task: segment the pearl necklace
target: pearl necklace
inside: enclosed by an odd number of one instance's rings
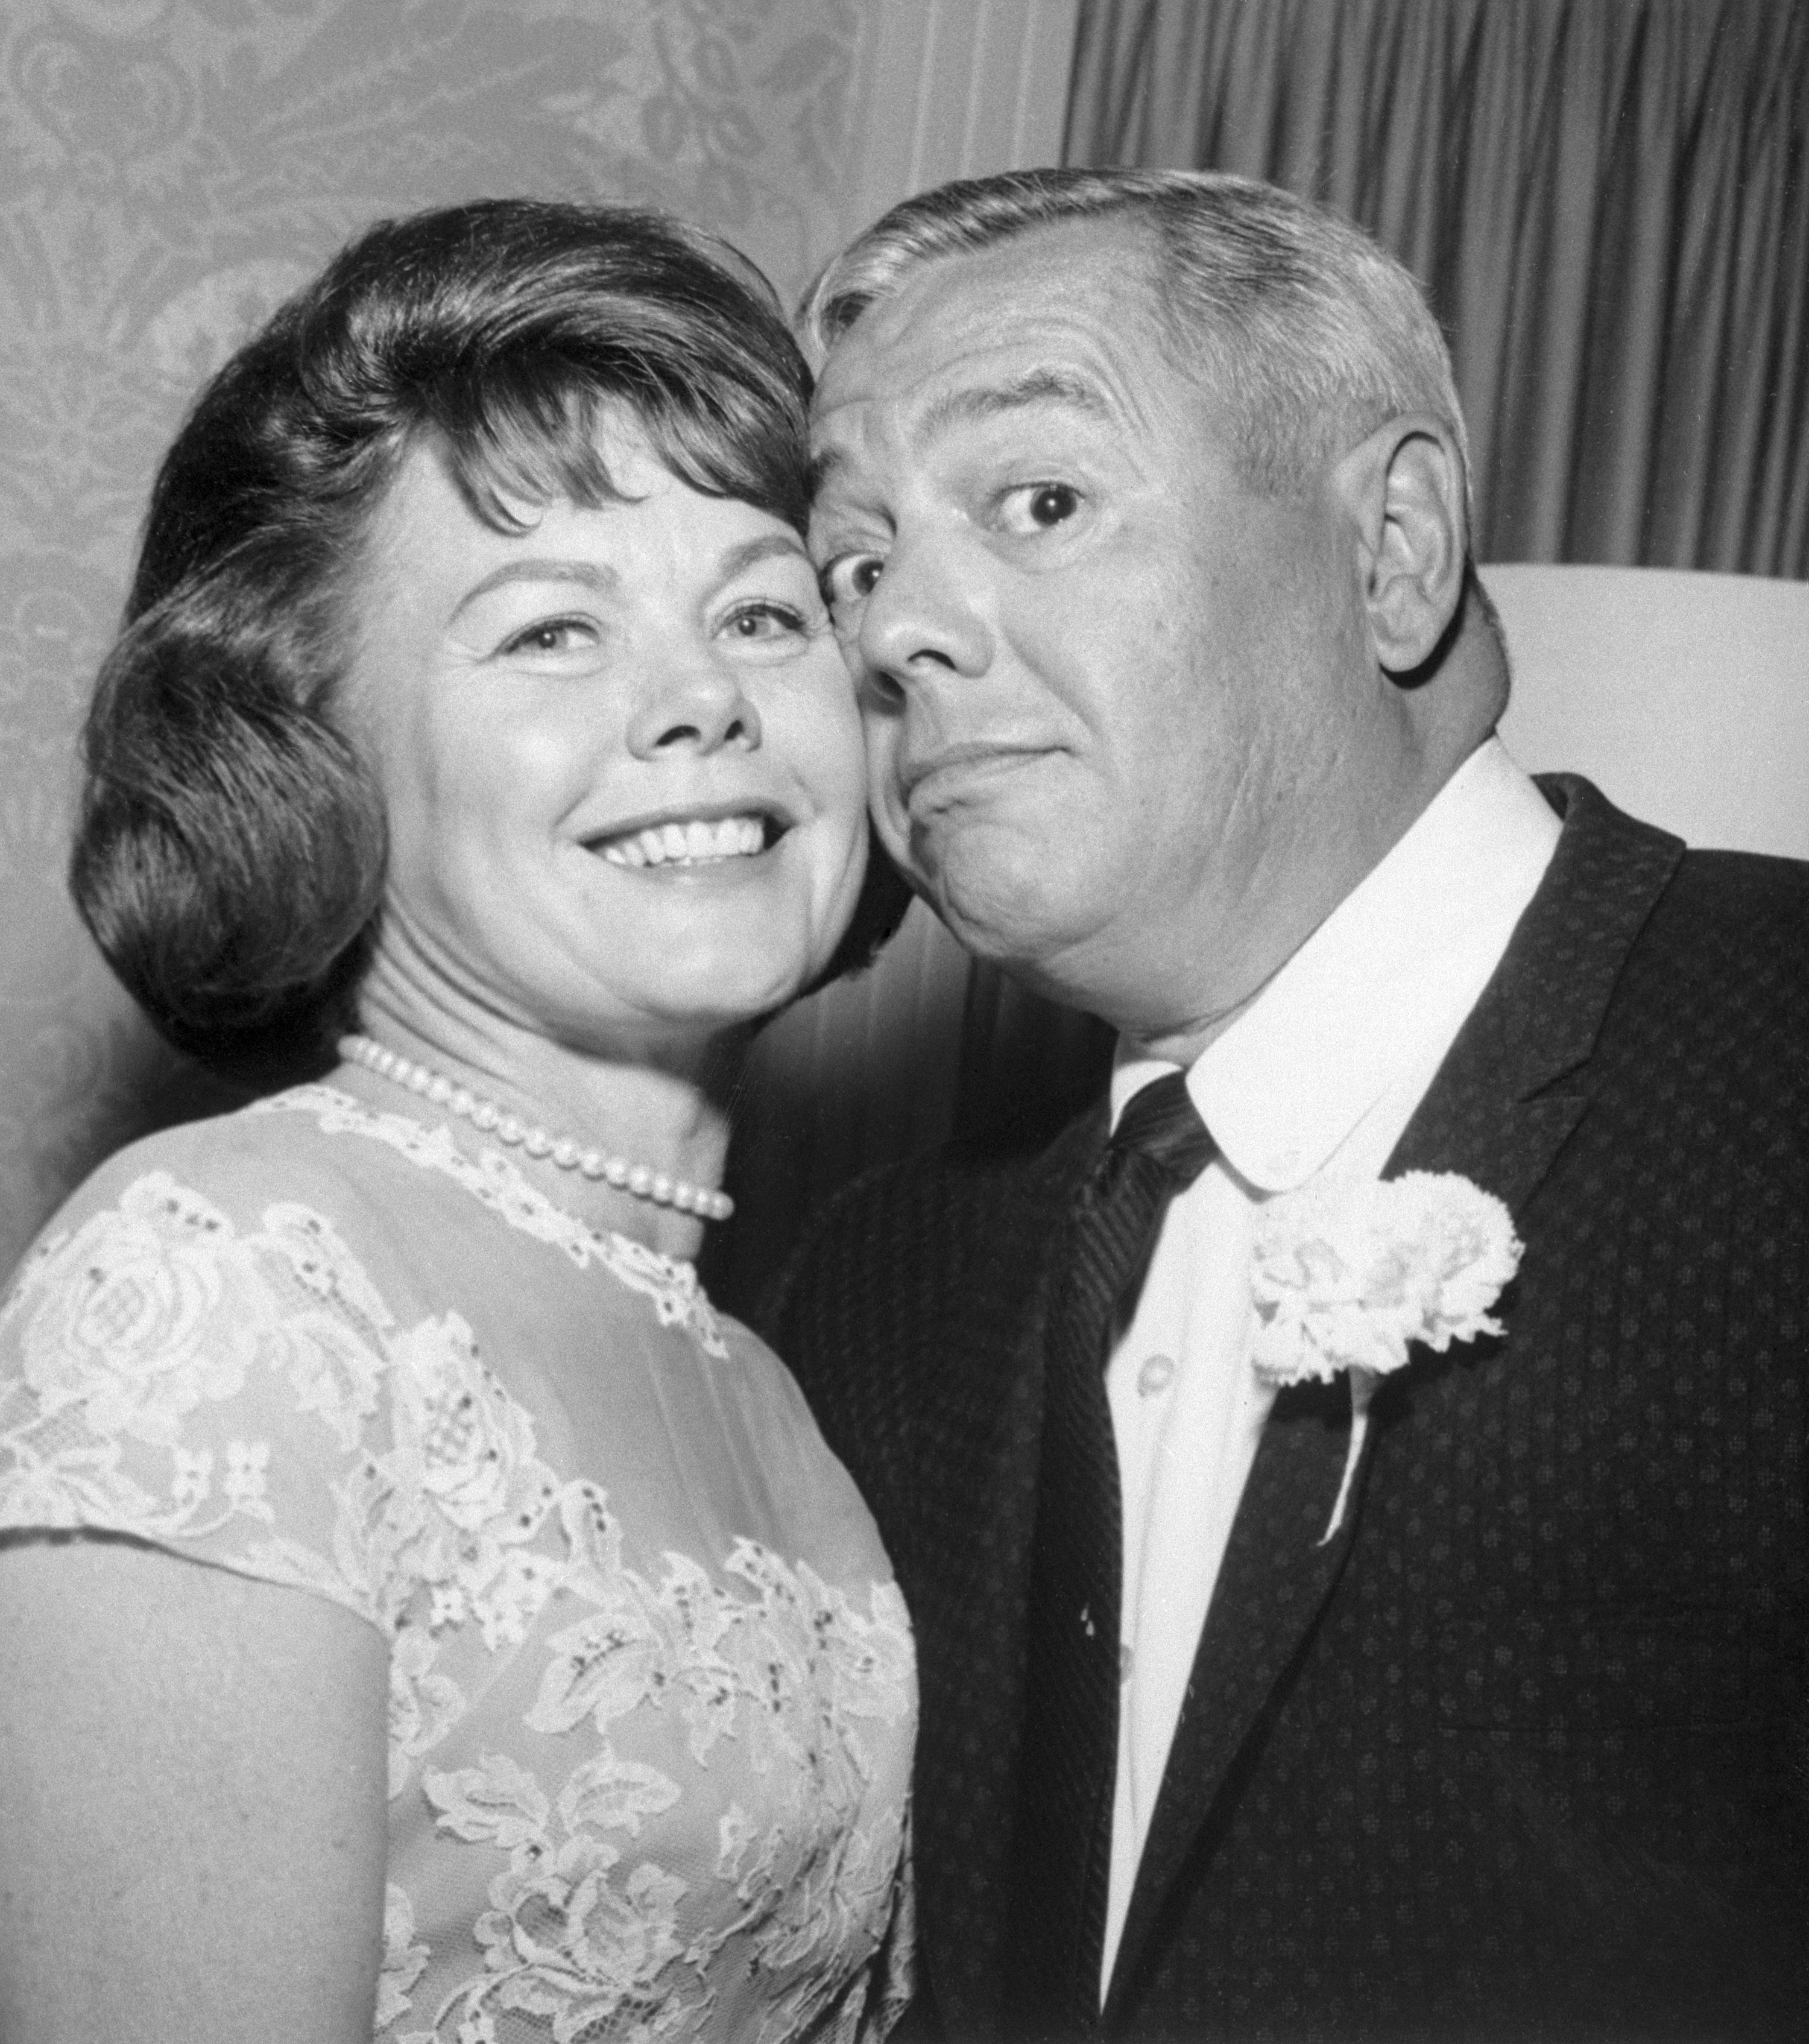
[[[336,1046],[342,1056],[456,1114],[505,1145],[520,1147],[525,1154],[640,1198],[709,1220],[726,1220],[734,1212],[734,1202],[728,1193],[672,1178],[647,1165],[582,1146],[570,1136],[555,1136],[505,1110],[497,1103],[424,1066],[401,1057],[366,1035],[348,1035]]]

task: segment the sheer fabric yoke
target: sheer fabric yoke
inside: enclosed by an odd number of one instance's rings
[[[501,1155],[467,1155],[450,1134],[313,1086],[124,1152],[54,1222],[0,1315],[0,1527],[104,1529],[338,1602],[383,1631],[391,1652],[390,1876],[377,2036],[407,2044],[520,2044],[616,2038],[881,2038],[908,1992],[909,1909],[902,1869],[916,1685],[907,1619],[869,1517],[783,1370],[747,1330],[716,1317],[689,1268],[586,1228],[541,1196]]]

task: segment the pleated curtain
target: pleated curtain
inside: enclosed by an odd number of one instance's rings
[[[1800,0],[1083,0],[1065,146],[1070,163],[1213,167],[1262,177],[1335,205],[1376,235],[1423,280],[1450,340],[1474,454],[1479,559],[1673,567],[1809,578],[1809,7]]]

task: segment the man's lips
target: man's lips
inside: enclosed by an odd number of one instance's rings
[[[634,870],[668,866],[689,867],[754,858],[774,847],[792,826],[795,819],[772,804],[744,800],[670,809],[635,817],[587,840],[586,847],[613,866]]]
[[[934,753],[900,762],[897,778],[905,808],[914,810],[925,799],[933,803],[943,794],[954,795],[964,783],[1022,768],[1047,756],[1050,748],[1043,746],[979,742],[969,742],[944,747]]]

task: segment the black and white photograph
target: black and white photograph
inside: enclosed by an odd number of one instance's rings
[[[1809,10],[1802,0],[6,0],[0,47],[0,2044],[1800,2044],[1809,2037]]]

